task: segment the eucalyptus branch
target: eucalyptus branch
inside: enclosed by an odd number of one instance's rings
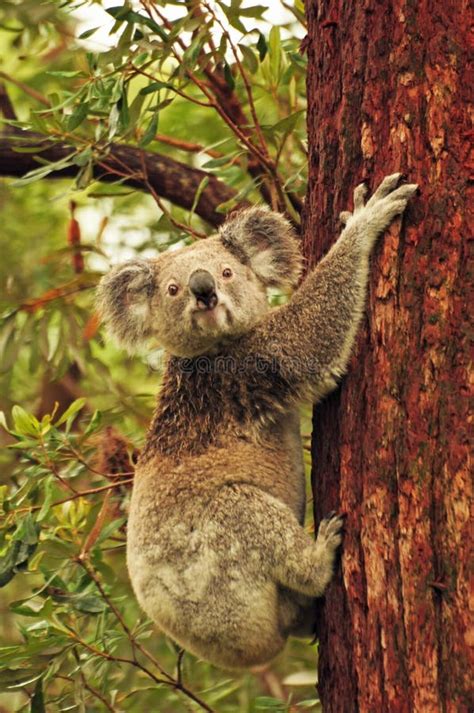
[[[101,650],[91,645],[79,636],[71,627],[67,626],[70,637],[87,650],[94,655],[106,660],[129,665],[140,670],[158,685],[165,685],[173,688],[192,700],[208,713],[217,713],[204,700],[181,683],[171,677],[171,680],[160,678],[137,660],[131,659],[125,657],[117,656]]]
[[[272,177],[275,173],[275,167],[273,162],[269,156],[265,156],[261,151],[251,140],[225,109],[225,104],[215,100],[216,98],[204,82],[197,77],[190,69],[186,69],[186,74],[189,78],[201,91],[209,99],[209,105],[213,107],[232,131],[246,147],[249,151],[267,171]],[[158,17],[168,29],[171,29],[171,25],[165,16],[153,5],[153,9]],[[150,18],[152,18],[151,11],[146,0],[141,0],[142,5]],[[174,49],[172,50],[176,60],[181,64],[183,60],[182,56]],[[211,83],[216,81],[215,76],[206,69],[206,75]],[[185,49],[185,46],[180,38],[178,40],[182,49]]]
[[[126,623],[121,613],[107,593],[104,588],[97,573],[88,560],[82,556],[82,551],[77,560],[80,565],[94,582],[103,599],[114,614],[128,638],[133,652],[134,660],[136,660],[135,650],[137,650],[155,666],[161,674],[170,681],[174,681],[174,678],[164,670],[159,662],[136,638]]]
[[[193,207],[193,199],[204,178],[207,178],[207,185],[201,193],[195,209],[196,214],[204,220],[214,226],[220,225],[226,216],[216,211],[217,206],[235,198],[237,192],[211,174],[160,154],[118,143],[112,143],[106,147],[106,155],[93,164],[93,175],[97,180],[114,183],[119,175],[123,180],[123,184],[143,190],[148,187],[143,182],[142,160],[145,161],[149,183],[160,197],[189,210]],[[42,135],[28,131],[8,131],[0,135],[0,176],[23,176],[47,161],[52,164],[52,170],[44,178],[67,177],[76,177],[79,167],[73,163],[55,170],[53,164],[70,157],[75,148],[72,141]],[[20,151],[23,147],[36,147],[36,154]],[[41,164],[37,157],[41,155]],[[242,201],[239,205],[248,205]]]
[[[51,508],[55,507],[82,497],[86,497],[92,495],[102,492],[118,488],[124,485],[128,485],[133,483],[133,478],[116,480],[118,481],[106,485],[75,492],[71,496],[55,501],[51,504]],[[24,512],[32,512],[41,509],[42,505],[33,505],[19,508],[9,511],[8,515],[12,514],[15,515]]]
[[[250,109],[254,123],[255,130],[259,139],[262,150],[266,156],[269,156],[268,147],[264,137],[256,111],[253,94],[249,80],[241,61],[236,47],[229,32],[213,9],[205,1],[203,5],[217,24],[219,25],[230,46],[245,87]]]
[[[104,706],[112,713],[117,713],[116,709],[108,702],[106,698],[89,683],[80,667],[80,658],[77,652],[76,647],[73,647],[72,652],[75,659],[78,664],[79,670],[79,676],[84,687],[96,698],[101,701]],[[75,680],[70,676],[58,675],[58,678],[63,678],[72,682]]]

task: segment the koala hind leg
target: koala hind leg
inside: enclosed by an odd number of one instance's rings
[[[312,540],[299,524],[295,523],[292,528],[287,521],[286,536],[278,540],[278,546],[274,563],[274,576],[279,584],[294,591],[314,597],[322,596],[332,578],[337,550],[342,541],[343,518],[333,512],[321,521],[316,541]]]
[[[269,494],[251,486],[252,496],[252,524],[254,541],[258,534],[262,541],[261,550],[264,561],[264,567],[273,580],[280,588],[284,588],[312,597],[322,596],[333,575],[334,564],[337,550],[342,541],[343,518],[333,512],[321,521],[316,540],[311,537],[299,523],[294,513],[286,505]]]

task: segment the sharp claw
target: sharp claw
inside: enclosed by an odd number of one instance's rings
[[[362,184],[358,185],[354,191],[354,210],[358,210],[364,207],[364,199],[367,193],[367,187],[365,183],[360,183]]]

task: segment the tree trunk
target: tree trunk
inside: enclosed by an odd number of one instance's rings
[[[467,397],[468,340],[467,335],[467,179],[468,141],[467,8],[461,0],[408,1],[307,0],[309,69],[308,74],[310,180],[305,219],[305,248],[309,263],[319,259],[339,232],[337,214],[351,205],[352,188],[364,179],[372,190],[385,175],[400,170],[421,187],[421,194],[381,240],[372,259],[372,274],[366,321],[343,386],[315,410],[312,454],[316,520],[332,508],[348,513],[341,567],[321,609],[319,691],[325,713],[466,713],[474,708],[469,699],[470,681],[469,644],[474,642],[473,629],[468,627],[468,522],[471,488],[468,472]]]

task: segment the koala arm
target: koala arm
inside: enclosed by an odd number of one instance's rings
[[[312,391],[315,402],[336,387],[338,380],[345,372],[365,306],[369,268],[369,256],[377,238],[393,220],[405,210],[408,201],[418,188],[415,184],[398,186],[400,173],[385,178],[368,202],[364,204],[366,189],[363,184],[356,188],[354,194],[354,212],[340,215],[346,226],[336,243],[306,279],[288,304],[269,313],[248,336],[245,348],[258,359],[269,364],[269,368],[278,371],[279,380],[287,385],[282,400],[307,398],[308,388]]]

